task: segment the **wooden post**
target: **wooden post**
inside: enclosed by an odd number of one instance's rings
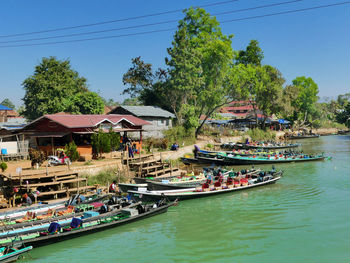
[[[55,138],[51,137],[51,141],[52,151],[52,155],[54,155],[54,139]]]
[[[170,161],[170,176],[172,176],[172,163]]]

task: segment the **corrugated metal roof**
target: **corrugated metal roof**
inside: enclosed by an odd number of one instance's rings
[[[79,128],[83,127],[86,128],[95,127],[99,124],[105,121],[109,121],[113,124],[116,124],[123,120],[130,122],[133,126],[137,126],[150,125],[150,123],[134,116],[130,115],[119,115],[115,114],[105,115],[79,115],[61,114],[63,115],[57,114],[52,114],[50,115],[45,115],[35,120],[31,123],[26,126],[28,126],[34,123],[43,118],[47,118],[64,126],[68,128]]]
[[[174,114],[170,112],[157,107],[151,106],[118,106],[125,109],[135,115],[139,117],[159,117],[170,118],[174,118],[175,116]]]
[[[0,110],[12,110],[12,109],[6,106],[0,104]]]

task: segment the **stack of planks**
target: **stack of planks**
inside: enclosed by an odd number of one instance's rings
[[[3,181],[4,185],[13,196],[9,200],[10,207],[15,205],[15,200],[25,193],[34,195],[35,201],[42,200],[56,199],[62,197],[68,197],[72,194],[83,193],[89,190],[97,189],[97,186],[87,186],[87,179],[79,176],[77,172],[62,171],[52,172],[48,173],[44,171],[38,172],[34,172],[31,174],[21,174],[14,176],[4,176]],[[16,189],[16,191],[11,191],[12,189]]]

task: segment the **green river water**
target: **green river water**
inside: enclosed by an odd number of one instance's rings
[[[322,152],[334,158],[330,161],[276,165],[276,169],[284,169],[284,177],[275,184],[246,191],[181,202],[177,207],[171,207],[167,213],[112,229],[39,248],[33,249],[21,262],[121,262],[294,262],[350,262],[350,136],[328,136],[315,139],[301,140],[304,152]],[[271,166],[258,166],[269,170]]]

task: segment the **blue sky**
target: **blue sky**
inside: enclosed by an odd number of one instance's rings
[[[245,48],[251,39],[258,39],[265,55],[264,63],[275,66],[282,72],[288,83],[297,76],[305,75],[313,78],[320,88],[319,96],[336,96],[350,91],[350,48],[350,4],[339,6],[297,13],[221,24],[224,34],[234,34],[233,47],[236,50]],[[120,96],[123,89],[122,76],[130,66],[132,57],[140,56],[156,68],[164,66],[164,58],[167,54],[165,49],[170,46],[174,30],[158,33],[93,41],[42,46],[1,48],[4,45],[12,45],[21,43],[0,43],[0,81],[1,92],[0,101],[5,98],[12,100],[17,106],[21,104],[24,93],[21,82],[33,73],[35,65],[39,64],[43,57],[55,56],[59,59],[70,59],[73,68],[86,78],[92,91],[99,91],[103,97],[121,101],[127,96]],[[70,0],[38,0],[32,1],[22,0],[0,2],[0,15],[1,19],[0,36],[106,21],[178,9],[224,1],[192,0],[163,1],[157,0],[142,1]],[[129,21],[72,30],[9,38],[0,37],[0,42],[99,30],[144,24],[182,18],[183,14],[179,12],[170,14]],[[217,16],[218,22],[232,19],[266,14],[340,2],[343,0],[306,0],[295,3],[251,11]],[[205,8],[211,14],[268,4],[289,1],[287,0],[242,0]],[[177,22],[156,26],[118,31],[88,36],[72,37],[59,40],[76,39],[90,37],[115,35],[162,29],[176,28]],[[38,42],[50,42],[54,40],[36,41]]]

